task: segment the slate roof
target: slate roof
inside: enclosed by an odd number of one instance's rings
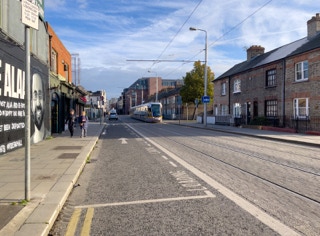
[[[241,62],[242,63],[237,64],[227,71],[215,79],[214,81],[235,75],[246,71],[258,67],[286,58],[307,52],[316,48],[320,48],[320,32],[317,35],[309,39],[306,37],[288,44],[280,47],[268,52],[255,57],[250,60]]]

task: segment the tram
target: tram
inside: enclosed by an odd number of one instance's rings
[[[149,102],[151,103],[147,103],[135,106],[130,109],[130,114],[131,118],[137,119],[140,120],[147,122],[153,123],[157,123],[162,122],[162,104],[158,102]]]

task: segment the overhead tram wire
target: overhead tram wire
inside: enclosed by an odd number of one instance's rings
[[[266,6],[274,0],[270,0],[267,2],[252,13],[236,25],[229,30],[223,34],[218,38],[210,44],[209,43],[209,47],[213,45],[218,41],[223,38],[223,37],[231,32],[246,21],[254,15],[261,10]]]
[[[199,3],[198,3],[190,14],[182,25],[174,36],[169,42],[164,49],[160,54],[157,59],[157,60],[154,61],[150,68],[150,69],[157,63],[164,53],[168,48],[177,36],[181,31],[185,25],[189,20],[194,13],[200,5],[201,4],[203,0],[200,0]]]
[[[266,6],[272,2],[274,0],[270,0],[268,1],[256,10],[241,21],[219,37],[214,41],[208,45],[208,49],[209,48],[224,37],[225,36],[237,28],[246,21],[254,15],[261,10]],[[195,57],[204,51],[204,49],[202,49],[202,50],[193,56],[191,57],[187,60],[185,61],[192,61],[194,57]],[[167,76],[174,72],[176,70],[183,66],[186,63],[183,63],[178,67],[167,74],[165,75]]]

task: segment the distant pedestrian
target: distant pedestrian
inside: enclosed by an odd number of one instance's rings
[[[79,122],[81,130],[81,136],[79,137],[83,138],[81,137],[86,137],[87,133],[89,119],[88,118],[85,111],[83,111],[81,116],[79,118]]]
[[[75,120],[74,109],[70,109],[70,112],[68,117],[65,122],[65,124],[68,124],[68,128],[70,133],[70,137],[73,137],[74,130]]]

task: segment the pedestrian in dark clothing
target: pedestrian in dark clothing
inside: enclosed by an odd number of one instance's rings
[[[73,137],[74,130],[75,120],[74,109],[70,109],[70,112],[68,117],[65,123],[66,124],[68,124],[68,128],[70,133],[70,137]]]
[[[83,138],[81,137],[86,137],[87,133],[88,123],[89,120],[87,116],[86,117],[86,113],[87,112],[83,111],[81,116],[79,118],[79,122],[81,130],[81,136],[79,137]]]

